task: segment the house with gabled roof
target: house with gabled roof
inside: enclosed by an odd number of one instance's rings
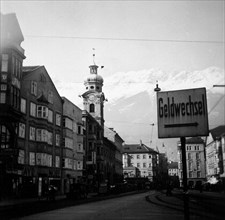
[[[131,161],[131,167],[136,167],[140,172],[140,177],[146,177],[151,181],[153,182],[156,178],[158,169],[158,152],[157,152],[151,148],[150,148],[141,142],[139,143],[141,144],[124,144],[123,147],[123,164],[125,161],[127,156],[129,156]],[[124,169],[126,168],[125,166]]]

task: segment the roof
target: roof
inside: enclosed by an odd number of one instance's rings
[[[125,144],[122,149],[123,153],[159,153],[157,152],[143,144]]]
[[[200,137],[191,137],[193,138],[186,139],[186,144],[190,144],[193,143],[195,144],[204,143],[204,140]]]
[[[221,136],[221,135],[225,134],[225,125],[220,125],[222,126],[219,126],[215,128],[210,130],[210,132],[214,140],[220,138]]]
[[[20,28],[19,21],[18,23],[17,17],[15,13],[10,13],[8,14],[0,14],[1,20],[1,38],[2,38],[15,41],[15,40],[20,44],[24,39],[22,32]]]
[[[168,169],[178,169],[178,162],[172,162],[168,164]]]

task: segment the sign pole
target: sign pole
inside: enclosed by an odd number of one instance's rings
[[[188,195],[187,178],[187,172],[186,155],[186,141],[185,137],[181,137],[180,139],[181,143],[182,159],[183,175],[183,191],[184,207],[184,218],[185,220],[189,220],[189,200]]]

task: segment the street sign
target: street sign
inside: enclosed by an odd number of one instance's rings
[[[207,109],[206,88],[197,88],[195,89],[179,90],[175,91],[157,92],[157,104],[158,126],[158,137],[161,138],[189,137],[200,136],[207,136],[209,132],[208,127],[208,114]]]

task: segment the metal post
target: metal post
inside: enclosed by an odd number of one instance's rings
[[[181,142],[182,160],[183,174],[183,191],[184,207],[184,218],[185,220],[189,220],[189,201],[188,194],[187,190],[188,192],[187,181],[187,173],[186,156],[186,141],[185,137],[182,137],[180,138]]]

